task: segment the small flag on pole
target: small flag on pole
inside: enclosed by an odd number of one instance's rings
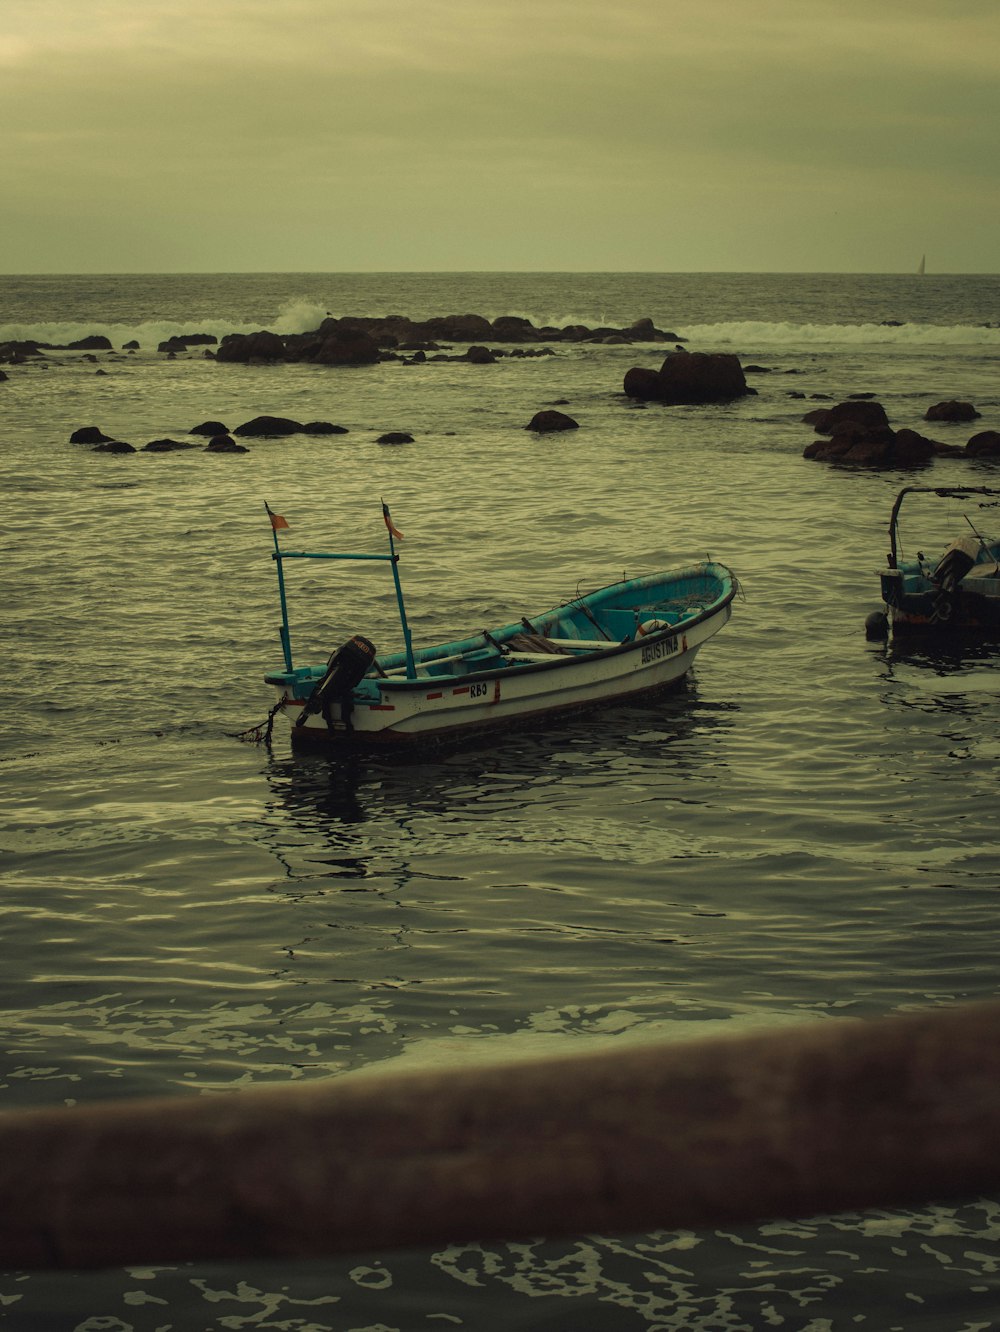
[[[389,532],[394,538],[399,540],[403,539],[403,535],[395,526],[392,521],[388,507],[383,500],[382,508],[385,524]]]
[[[288,529],[289,525],[286,519],[282,516],[273,512],[265,501],[265,507],[267,511],[273,530]]]

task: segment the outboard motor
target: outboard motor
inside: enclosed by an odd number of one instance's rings
[[[376,648],[366,637],[356,635],[331,654],[328,660],[326,673],[313,689],[301,713],[295,722],[296,727],[304,726],[309,715],[322,711],[329,727],[332,723],[330,708],[331,703],[337,701],[341,703],[342,720],[350,727],[350,694],[354,687],[360,682],[371,667],[376,657]]]
[[[981,543],[973,537],[960,537],[949,546],[931,574],[931,580],[939,589],[933,599],[933,620],[946,625],[955,618],[961,596],[960,582],[976,562],[981,548]]]
[[[971,537],[961,537],[952,543],[947,549],[931,575],[933,581],[946,591],[952,591],[976,562],[980,549],[980,541]]]

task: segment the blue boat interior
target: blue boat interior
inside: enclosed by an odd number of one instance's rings
[[[430,680],[448,680],[562,663],[630,645],[639,637],[664,634],[693,624],[732,598],[736,582],[727,568],[708,562],[673,574],[627,580],[573,600],[553,610],[458,640],[412,651],[415,676],[408,675],[407,653],[400,651],[379,655],[372,668],[352,689],[356,700],[377,702],[384,684],[402,685]],[[328,662],[268,673],[266,680],[296,698],[305,698],[326,673]]]

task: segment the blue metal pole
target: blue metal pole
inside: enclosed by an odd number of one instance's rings
[[[272,534],[274,545],[274,553],[272,557],[276,564],[282,622],[279,632],[286,669],[290,674],[293,670],[293,663],[291,647],[287,605],[283,573],[282,561],[283,557],[280,547],[277,530],[272,521]],[[265,501],[265,507],[270,519],[272,512]]]
[[[406,658],[406,670],[407,678],[412,679],[416,678],[416,669],[413,653],[411,635],[407,620],[401,583],[398,571],[398,556],[395,550],[391,529],[388,533],[391,560],[391,565],[403,635]]]

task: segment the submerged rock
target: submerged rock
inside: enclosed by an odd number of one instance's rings
[[[179,441],[169,438],[164,438],[151,441],[145,445],[143,451],[156,452],[166,452],[196,448],[197,445],[188,441]]]
[[[964,450],[967,456],[974,458],[991,458],[1000,457],[1000,432],[993,430],[988,430],[979,433],[969,439]]]
[[[965,422],[976,419],[981,415],[971,403],[954,400],[938,402],[927,409],[924,419],[932,421],[955,422]]]
[[[212,438],[205,447],[205,451],[216,453],[246,453],[250,450],[245,446],[236,442],[229,434]]]
[[[575,419],[564,413],[553,409],[545,409],[535,414],[535,415],[524,429],[540,433],[556,432],[570,430],[579,428],[579,424]]]
[[[254,418],[237,427],[233,433],[238,436],[269,437],[280,437],[303,432],[303,426],[300,422],[287,418],[265,415]]]
[[[70,435],[70,443],[93,444],[102,444],[110,441],[111,437],[107,436],[101,429],[95,426],[80,427]]]
[[[310,435],[336,435],[348,433],[348,428],[343,426],[321,421],[306,422],[302,427],[302,433]]]

